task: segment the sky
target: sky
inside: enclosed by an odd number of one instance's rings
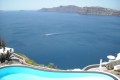
[[[96,6],[108,8],[119,10],[120,10],[120,5],[119,7],[120,1],[120,0],[0,0],[0,10],[37,10],[43,8],[48,8],[60,6],[63,5],[61,6],[70,5],[74,5],[82,7],[88,6],[86,7],[95,6]]]

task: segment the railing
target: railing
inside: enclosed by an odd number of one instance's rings
[[[90,69],[93,68],[99,67],[99,64],[91,64],[93,65],[89,65],[83,68],[82,70],[85,71]]]
[[[88,70],[92,68],[96,68],[100,66],[100,64],[91,64],[93,65],[89,65],[83,68],[82,70]],[[102,64],[103,67],[105,67],[105,66],[110,64],[113,63],[115,64],[112,66],[119,65],[120,65],[120,60],[115,60],[113,61],[105,63],[107,64]]]

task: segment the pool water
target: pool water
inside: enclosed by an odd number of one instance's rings
[[[28,67],[18,66],[12,66],[10,67],[0,68],[0,80],[119,80],[115,78],[114,77],[107,74],[96,72],[69,72],[61,71],[57,71],[53,72],[55,71],[40,70]]]

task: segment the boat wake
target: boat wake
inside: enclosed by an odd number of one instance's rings
[[[45,35],[45,36],[49,36],[61,34],[59,33],[48,33],[46,34]]]

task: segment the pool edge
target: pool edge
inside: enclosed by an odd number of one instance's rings
[[[59,70],[53,69],[42,67],[35,66],[31,65],[19,65],[13,64],[15,65],[5,65],[0,67],[0,69],[6,68],[9,67],[24,67],[33,69],[38,70],[49,72],[57,72],[61,73],[59,72],[68,73],[94,73],[103,74],[111,77],[115,80],[120,80],[120,78],[113,74],[103,71],[73,71]]]

